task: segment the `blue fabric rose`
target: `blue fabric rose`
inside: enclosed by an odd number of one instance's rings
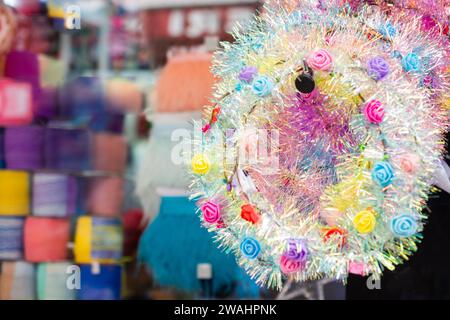
[[[387,36],[394,37],[396,34],[397,33],[396,29],[391,23],[387,23],[387,24],[381,27],[379,31],[382,35],[386,37]]]
[[[242,241],[240,245],[240,249],[243,255],[247,257],[249,259],[255,259],[259,254],[261,249],[260,246],[259,242],[255,239],[251,237],[247,237],[242,240]]]
[[[414,53],[409,53],[409,54],[403,57],[402,60],[402,65],[403,69],[407,72],[416,72],[420,71],[421,65],[420,59],[418,55]]]
[[[393,233],[398,237],[409,237],[413,235],[417,232],[418,226],[417,222],[414,217],[408,214],[402,214],[391,219],[391,224],[390,226]]]
[[[394,177],[394,173],[392,167],[388,162],[382,161],[376,164],[372,172],[372,179],[382,186],[383,187],[385,187],[391,184]]]
[[[265,76],[259,76],[259,77],[255,79],[252,86],[252,90],[256,95],[260,97],[264,97],[270,94],[272,90],[274,85],[272,81],[272,80]]]

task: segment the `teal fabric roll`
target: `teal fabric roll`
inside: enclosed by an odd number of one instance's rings
[[[196,214],[196,207],[194,202],[190,201],[185,197],[163,197],[161,204],[159,215],[147,228],[141,238],[138,253],[138,258],[149,266],[156,281],[163,286],[173,287],[186,291],[196,293],[202,288],[196,273],[198,263],[211,263],[213,275],[212,282],[212,290],[215,296],[232,295],[249,298],[258,297],[259,289],[247,275],[238,267],[233,256],[221,252],[213,241],[212,236],[206,229],[201,226],[200,221]]]
[[[74,300],[76,295],[76,288],[69,288],[67,285],[67,281],[73,274],[69,272],[67,274],[68,268],[73,264],[66,262],[62,262],[60,263],[42,263],[37,265],[37,296],[39,300]]]

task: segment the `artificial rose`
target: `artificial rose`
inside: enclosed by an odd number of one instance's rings
[[[377,124],[381,123],[383,120],[385,112],[381,102],[377,100],[371,100],[365,105],[364,110],[364,114],[367,120],[372,123]]]
[[[326,242],[333,238],[336,239],[337,239],[339,247],[343,247],[345,245],[346,241],[346,234],[345,230],[341,229],[337,227],[327,229],[323,239]]]
[[[251,222],[252,224],[256,224],[259,221],[261,217],[260,216],[253,207],[253,206],[249,204],[244,204],[246,205],[242,205],[241,210],[241,217],[245,220]]]
[[[372,232],[375,227],[376,223],[376,219],[373,211],[371,210],[365,210],[360,212],[354,217],[353,222],[354,226],[358,232],[362,234],[366,234]]]
[[[200,175],[203,175],[208,173],[210,169],[210,162],[208,158],[205,155],[201,154],[195,154],[191,161],[191,165],[193,173]]]
[[[399,166],[400,164],[401,169],[407,173],[412,173],[416,171],[417,169],[419,160],[418,160],[416,156],[407,154],[403,155],[398,159]]]
[[[330,54],[326,50],[322,49],[319,50],[313,53],[307,58],[307,62],[308,66],[315,70],[324,71],[330,71],[332,67],[333,63],[333,59]]]
[[[251,237],[247,237],[242,240],[242,241],[240,245],[240,249],[243,255],[249,259],[256,259],[259,254],[261,250],[261,248],[259,242],[255,239]]]
[[[290,274],[295,273],[303,269],[305,264],[304,262],[298,261],[291,259],[286,253],[281,256],[279,263],[280,269],[284,274]]]
[[[272,91],[274,85],[271,79],[265,76],[260,76],[253,81],[252,88],[253,93],[260,97],[264,97],[270,95]]]
[[[403,214],[392,218],[390,223],[391,231],[398,237],[409,237],[413,235],[417,232],[418,226],[416,219],[412,216],[408,214]]]
[[[240,81],[250,83],[258,73],[258,71],[256,67],[252,66],[245,66],[240,72],[238,77]]]
[[[352,274],[360,275],[361,276],[365,276],[366,274],[366,266],[365,264],[360,262],[356,262],[350,261],[348,267],[348,272]]]
[[[397,34],[397,30],[396,29],[391,23],[387,23],[379,29],[379,31],[383,36],[388,37],[393,37]]]
[[[385,187],[391,184],[394,177],[394,174],[392,166],[387,162],[383,161],[377,163],[374,167],[372,171],[372,179],[376,182],[383,187]]]
[[[373,78],[378,81],[384,79],[389,73],[389,66],[385,59],[379,56],[378,56],[369,60],[367,66],[367,71],[369,75]]]
[[[402,63],[403,69],[407,72],[416,72],[420,71],[421,65],[420,58],[414,53],[409,53],[409,54],[403,57],[402,59]]]
[[[289,239],[287,245],[287,250],[284,254],[285,256],[291,260],[298,262],[304,262],[306,261],[308,252],[307,249],[305,242],[299,239]]]
[[[201,212],[202,210],[204,220],[209,223],[214,223],[218,222],[221,217],[221,213],[219,205],[211,201],[206,201],[201,207]]]

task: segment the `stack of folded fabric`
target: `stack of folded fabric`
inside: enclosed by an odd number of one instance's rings
[[[66,81],[62,63],[55,58],[26,51],[0,50],[3,62],[0,72],[0,281],[0,295],[2,299],[121,299],[121,292],[124,237],[122,223],[125,176],[128,159],[128,143],[123,134],[124,115],[129,112],[139,112],[143,103],[142,95],[138,87],[131,82],[117,79],[112,87],[106,86],[97,77],[79,77]],[[81,276],[81,289],[74,285],[67,285],[71,275],[75,277]],[[117,83],[127,88],[126,92],[117,93]],[[0,16],[5,13],[0,5]]]

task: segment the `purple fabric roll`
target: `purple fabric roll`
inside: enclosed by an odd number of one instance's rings
[[[37,216],[56,217],[66,217],[76,212],[77,196],[77,182],[75,177],[67,175],[48,173],[36,173],[33,177],[33,196],[32,213]]]
[[[0,128],[0,169],[1,169],[6,167],[5,157],[4,140],[4,128]]]
[[[81,129],[51,128],[47,128],[45,139],[45,157],[46,167],[50,169],[73,171],[82,171],[91,169],[91,151],[90,147],[91,143],[91,138],[88,131]]]
[[[44,168],[44,159],[43,155],[44,147],[44,136],[45,130],[43,127],[35,126],[24,126],[20,127],[10,127],[5,129],[4,146],[5,153],[6,167],[10,169],[19,169],[32,170]]]
[[[34,112],[36,120],[45,121],[53,119],[57,116],[58,108],[58,88],[43,88],[35,106],[35,112]]]
[[[39,64],[37,55],[31,52],[23,51],[10,51],[6,57],[4,73],[4,76],[21,81],[27,82],[32,85],[33,89],[33,96],[34,100],[38,99],[40,94],[40,77]]]

